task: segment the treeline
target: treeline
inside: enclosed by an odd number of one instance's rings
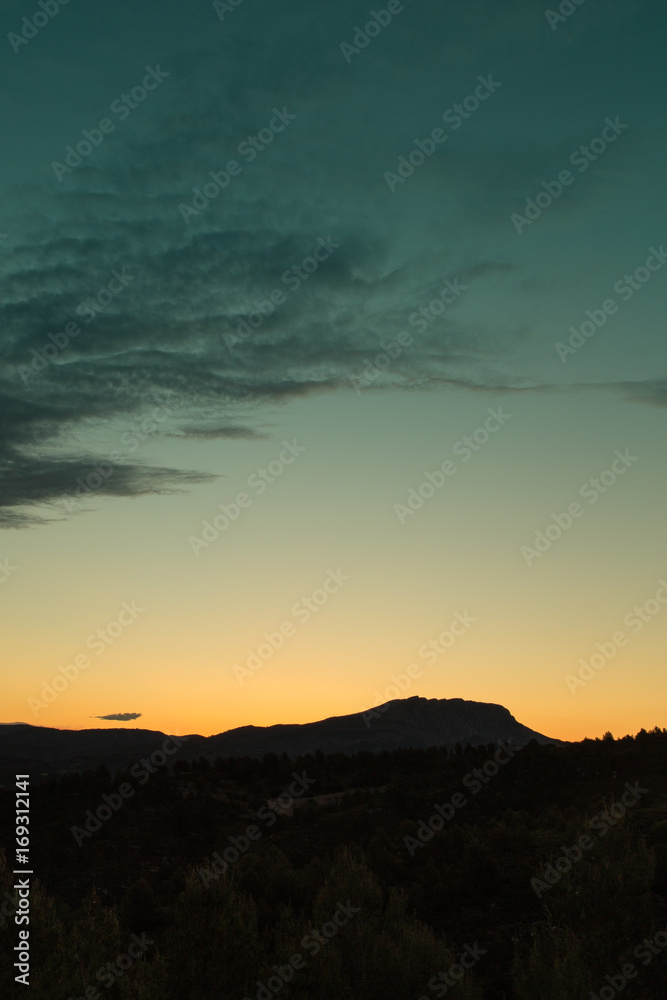
[[[567,746],[432,748],[350,756],[315,754],[293,761],[284,756],[183,761],[157,768],[140,784],[129,768],[112,776],[105,768],[45,781],[31,788],[31,863],[38,881],[31,895],[31,998],[99,1000],[272,1000],[415,1000],[447,996],[459,1000],[603,1000],[621,993],[630,1000],[664,1000],[667,966],[667,730],[656,729],[616,741],[611,735]],[[0,791],[1,841],[8,854],[0,864],[0,979],[14,995],[12,962],[18,929],[14,925],[12,793]]]

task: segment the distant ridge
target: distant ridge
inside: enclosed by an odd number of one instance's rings
[[[304,724],[280,724],[267,727],[244,726],[209,737],[189,735],[171,759],[194,759],[203,756],[211,760],[221,756],[261,756],[270,752],[294,757],[316,752],[353,754],[362,751],[376,752],[404,748],[427,748],[433,746],[475,745],[511,741],[521,747],[533,739],[540,743],[560,744],[564,741],[547,737],[520,724],[504,706],[460,699],[430,699],[415,696],[405,699],[396,699],[366,711]],[[5,781],[18,771],[38,777],[87,770],[103,764],[113,771],[159,749],[168,736],[161,732],[131,728],[61,730],[18,723],[0,725],[0,780]]]

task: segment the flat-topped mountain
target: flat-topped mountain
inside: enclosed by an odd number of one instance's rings
[[[261,756],[270,752],[294,757],[316,752],[352,754],[361,751],[375,752],[403,748],[427,748],[433,746],[475,745],[511,741],[521,747],[534,738],[538,743],[562,743],[534,731],[518,722],[504,706],[460,699],[431,699],[416,696],[405,699],[397,699],[366,711],[305,724],[280,724],[267,727],[244,726],[209,737],[189,735],[175,753],[172,743],[170,761],[203,757],[213,760],[220,756]],[[5,782],[20,772],[37,776],[87,770],[103,763],[112,771],[158,750],[169,737],[161,732],[131,728],[62,730],[18,724],[0,726],[0,778]]]

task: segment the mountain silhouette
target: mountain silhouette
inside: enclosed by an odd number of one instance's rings
[[[406,699],[396,699],[366,711],[305,724],[280,724],[264,727],[248,725],[208,737],[193,735],[178,738],[183,744],[168,760],[244,756],[260,757],[269,752],[294,757],[316,752],[353,754],[362,751],[376,752],[401,748],[427,748],[432,746],[479,745],[503,741],[522,746],[534,739],[539,743],[561,744],[565,741],[547,737],[521,724],[501,705],[458,699],[439,699],[414,696]],[[16,773],[29,773],[34,777],[87,770],[103,764],[113,771],[156,751],[169,736],[161,732],[134,728],[63,730],[20,724],[0,726],[0,780],[7,781]]]

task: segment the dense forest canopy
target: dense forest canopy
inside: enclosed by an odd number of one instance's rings
[[[131,766],[113,775],[104,767],[31,784],[32,862],[35,874],[30,914],[31,996],[38,1000],[267,1000],[278,995],[286,1000],[419,1000],[450,996],[458,1000],[605,1000],[622,991],[630,1000],[664,1000],[667,940],[667,729],[615,740],[612,735],[565,746],[481,746],[301,757],[173,759],[140,780]],[[13,857],[7,854],[0,865],[0,934],[3,981],[13,982],[11,949],[16,939]],[[0,788],[3,845],[13,844],[13,788]]]

